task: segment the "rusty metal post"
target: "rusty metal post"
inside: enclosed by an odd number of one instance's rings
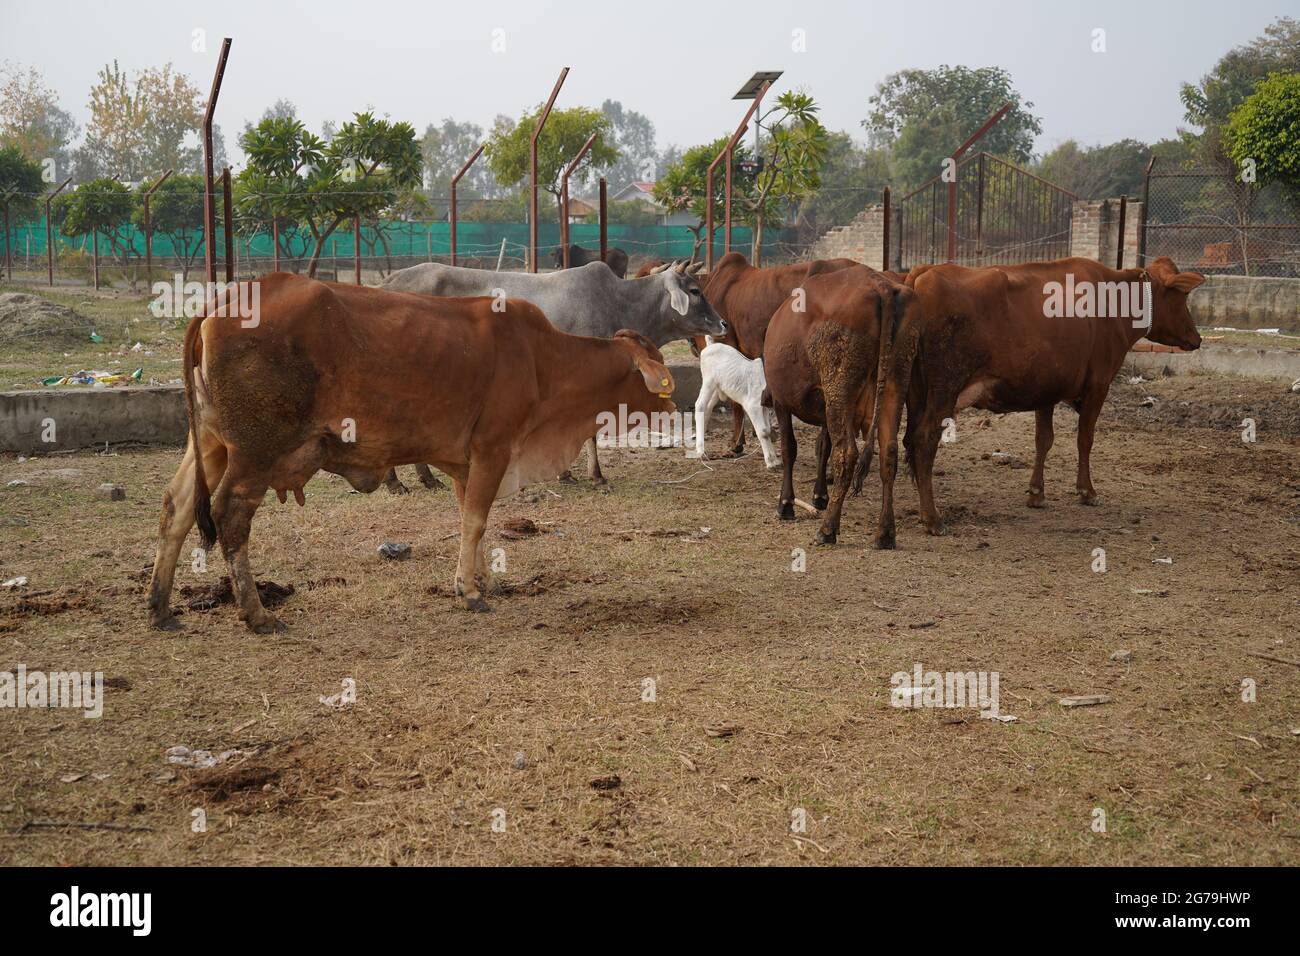
[[[953,261],[956,256],[956,216],[957,194],[957,163],[969,148],[986,134],[1013,106],[1013,102],[1007,102],[986,120],[984,124],[950,155],[949,159],[953,162],[952,179],[947,185],[947,261]]]
[[[273,214],[272,219],[273,259],[273,272],[279,272],[279,240],[278,217]]]
[[[48,283],[52,288],[54,275],[54,251],[51,202],[71,181],[72,177],[70,176],[45,198],[45,204],[47,241]]]
[[[360,216],[354,216],[353,229],[354,257],[354,270],[355,284],[361,286],[361,255],[360,232]]]
[[[602,176],[599,181],[599,235],[600,257],[602,262],[607,261],[607,186],[606,179]]]
[[[98,227],[93,231],[93,286],[96,291],[100,288],[99,270],[99,258]]]
[[[1150,181],[1153,169],[1156,162],[1156,158],[1153,154],[1146,168],[1143,182],[1141,218],[1139,222],[1138,248],[1137,255],[1137,267],[1142,268],[1146,267],[1147,233],[1149,218],[1149,203]]]
[[[152,285],[151,215],[150,202],[153,192],[167,180],[173,173],[173,169],[168,169],[159,180],[147,189],[143,194],[142,200],[143,206],[143,222],[145,237],[146,278],[147,284]]]
[[[730,232],[730,199],[731,165],[730,158],[735,145],[748,127],[749,122],[760,105],[762,98],[770,87],[771,83],[767,80],[762,86],[727,144],[710,165],[706,173],[706,268],[711,272],[713,267],[713,235],[714,229],[713,206],[713,184],[714,170],[725,157],[728,162],[725,214],[727,226],[725,239],[729,250]]]
[[[231,37],[223,39],[204,116],[202,129],[204,168],[203,178],[204,190],[204,216],[205,262],[208,283],[216,283],[215,234],[215,213],[212,121],[231,45]]]
[[[569,247],[569,178],[590,149],[597,137],[597,133],[592,133],[569,164],[565,168],[561,176],[561,239],[563,268],[568,269],[570,264]]]
[[[891,205],[891,187],[885,186],[882,192],[882,211],[883,227],[882,256],[882,271],[888,271],[890,267],[889,261],[891,221],[892,214]]]
[[[1116,254],[1116,263],[1115,268],[1121,271],[1124,267],[1125,235],[1127,196],[1121,196],[1120,199],[1118,221],[1118,236]]]
[[[537,208],[538,172],[537,145],[541,133],[564,81],[569,71],[569,67],[564,67],[561,72],[557,81],[533,131],[530,141],[530,180],[529,203],[529,234],[530,238],[529,267],[532,274],[537,272],[538,219]]]
[[[232,205],[232,192],[230,166],[225,166],[222,173],[224,241],[225,253],[225,267],[226,283],[233,283],[235,278],[234,257],[234,231]]]
[[[457,250],[456,246],[457,234],[457,184],[484,151],[486,143],[479,146],[452,178],[450,184],[449,208],[450,240],[450,265],[456,265],[457,259]]]

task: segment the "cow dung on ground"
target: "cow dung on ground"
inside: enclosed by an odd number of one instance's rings
[[[70,308],[28,293],[10,292],[0,294],[0,345],[41,347],[53,344],[72,345],[87,343],[94,328],[93,321]]]

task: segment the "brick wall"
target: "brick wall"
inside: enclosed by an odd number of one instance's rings
[[[882,268],[884,220],[882,205],[876,204],[866,208],[845,225],[833,228],[819,238],[810,249],[809,259],[849,258],[877,269]]]
[[[1073,203],[1071,233],[1071,255],[1092,258],[1110,267],[1115,267],[1118,235],[1119,199],[1103,200],[1081,200]],[[1142,212],[1142,203],[1129,201],[1125,213],[1124,246],[1124,268],[1133,268],[1137,266],[1138,235]]]

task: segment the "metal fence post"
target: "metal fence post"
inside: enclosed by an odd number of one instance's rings
[[[152,261],[151,238],[152,231],[150,202],[153,192],[167,180],[173,173],[173,169],[168,169],[159,180],[147,189],[143,194],[142,200],[143,208],[143,222],[145,237],[146,281],[152,287]]]
[[[724,254],[729,251],[730,237],[731,161],[732,151],[747,127],[750,120],[758,108],[762,98],[771,86],[771,81],[765,81],[745,114],[744,118],[724,148],[711,163],[706,173],[706,268],[711,272],[713,265],[713,238],[714,228],[713,205],[713,184],[714,170],[725,157],[728,162],[725,199],[725,216],[726,226]]]
[[[882,271],[889,271],[890,236],[892,212],[891,205],[891,187],[885,186],[882,192],[882,223],[883,227],[882,246]]]
[[[214,111],[219,94],[231,44],[231,37],[223,39],[204,116],[202,131],[203,144],[203,158],[205,263],[208,283],[216,283],[215,232],[214,162],[213,157],[212,123]]]
[[[569,248],[569,178],[590,149],[597,137],[597,133],[592,133],[569,164],[565,168],[561,176],[561,232],[562,264],[565,269],[569,268],[570,263]]]
[[[1124,269],[1125,236],[1127,196],[1121,196],[1119,202],[1118,227],[1118,236],[1116,248],[1116,258],[1115,269],[1120,270]]]
[[[51,202],[71,181],[72,177],[70,176],[52,192],[45,199],[47,246],[48,284],[52,287],[54,283],[54,249]]]
[[[449,208],[449,219],[450,265],[456,265],[457,261],[457,185],[460,180],[477,160],[483,152],[486,144],[482,144],[474,152],[451,179],[450,185]],[[430,233],[429,246],[429,259],[431,262],[431,235]]]
[[[234,259],[234,229],[232,207],[232,193],[230,167],[225,166],[222,174],[224,235],[226,283],[233,283],[235,278]]]
[[[558,79],[533,131],[530,141],[530,179],[529,202],[529,270],[533,273],[537,273],[538,217],[537,201],[538,179],[538,169],[537,146],[539,138],[563,83],[569,71],[569,67],[563,67]]]
[[[601,177],[599,181],[599,235],[600,257],[602,262],[607,261],[607,185],[605,177]]]
[[[1143,181],[1141,218],[1139,222],[1138,250],[1137,255],[1137,266],[1143,269],[1146,265],[1147,231],[1150,215],[1149,211],[1150,181],[1153,169],[1156,162],[1156,158],[1153,154],[1146,168]]]

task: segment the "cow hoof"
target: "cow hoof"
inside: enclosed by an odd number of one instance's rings
[[[734,457],[739,457],[743,456],[745,452],[743,443],[735,446],[730,449],[730,454]]]
[[[820,496],[814,495],[812,502],[814,508],[819,511],[825,511],[829,502],[828,496]]]
[[[815,540],[818,545],[834,545],[837,541],[837,536],[836,532],[827,532],[819,529],[815,536]]]
[[[485,613],[491,611],[489,606],[480,595],[479,597],[465,598],[464,603],[466,610],[476,613]]]
[[[782,502],[778,504],[777,513],[778,518],[783,521],[795,521],[795,514],[793,502]]]
[[[935,523],[926,525],[926,530],[929,535],[934,536],[945,536],[948,532],[946,525],[942,522]]]
[[[390,494],[397,495],[405,495],[409,494],[409,489],[404,484],[398,483],[396,484],[388,485],[386,486]]]
[[[561,482],[570,483],[576,483],[576,480],[570,471],[565,471],[558,476],[558,480]]]
[[[266,616],[255,621],[249,621],[248,626],[254,633],[261,634],[269,634],[287,631],[287,626],[274,615],[268,613]]]
[[[182,627],[176,616],[169,611],[164,615],[151,615],[149,623],[150,627],[156,630],[171,632],[181,631]]]
[[[1080,490],[1078,493],[1080,503],[1086,506],[1096,506],[1100,504],[1100,498],[1097,493]]]
[[[1044,508],[1046,504],[1046,499],[1045,494],[1041,493],[1030,493],[1026,503],[1029,508]]]
[[[875,549],[880,550],[894,550],[896,547],[895,533],[892,531],[878,535],[874,542]]]
[[[591,480],[594,487],[602,487],[608,485],[607,479],[600,475],[592,476]]]
[[[421,477],[422,484],[428,489],[432,491],[444,490],[445,487],[441,481],[435,478],[430,478],[426,479]]]

